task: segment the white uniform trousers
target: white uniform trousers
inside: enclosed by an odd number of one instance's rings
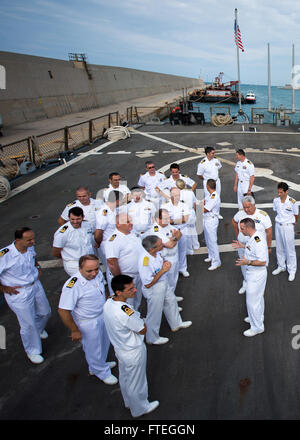
[[[14,295],[5,294],[5,298],[9,307],[16,315],[20,325],[20,333],[25,352],[29,355],[42,354],[42,347],[40,335],[42,333],[51,314],[51,309],[43,288],[41,282],[38,280],[31,285],[16,289],[21,293]]]
[[[221,264],[217,241],[217,232],[219,221],[218,217],[216,216],[212,217],[210,216],[204,215],[204,234],[206,243],[208,250],[208,257],[211,258],[211,265],[213,266],[217,266]]]
[[[239,209],[243,209],[243,206],[242,201],[245,196],[243,195],[246,194],[248,192],[249,184],[250,181],[248,180],[239,181],[241,180],[238,181],[237,190],[237,198]]]
[[[194,249],[199,249],[200,247],[200,245],[196,228],[196,224],[192,224],[194,225],[188,225],[188,239],[187,252],[192,254]]]
[[[246,276],[246,302],[248,314],[250,322],[251,330],[257,331],[264,330],[264,292],[266,284],[267,276],[267,271],[266,267],[260,268],[256,270],[251,270],[247,269]]]
[[[147,327],[146,340],[149,343],[153,343],[160,337],[159,332],[161,324],[162,315],[163,311],[171,329],[176,328],[181,325],[182,321],[181,317],[179,313],[178,306],[175,295],[169,286],[167,279],[156,283],[155,285],[148,289],[143,286],[143,293],[147,301],[147,314],[145,322]]]
[[[221,198],[221,183],[219,177],[216,181],[216,192]],[[203,184],[204,194],[205,198],[209,196],[210,194],[207,189],[207,181],[208,179],[204,180],[203,179]]]
[[[169,256],[165,257],[165,260],[170,262],[172,264],[171,268],[167,273],[167,278],[168,284],[171,290],[175,293],[175,291],[177,284],[179,273],[178,269],[179,267],[178,255],[174,255],[176,256]]]
[[[294,226],[292,223],[286,224],[281,224],[275,221],[276,252],[278,268],[287,269],[289,273],[295,274],[297,270],[297,260],[295,248],[295,237]]]
[[[119,374],[119,383],[124,401],[125,407],[129,408],[133,417],[137,417],[145,413],[149,408],[150,404],[148,398],[148,386],[146,373],[147,351],[144,343],[139,347],[129,351],[114,351],[118,360]]]
[[[78,271],[79,267],[79,260],[68,260],[70,261],[63,260],[63,264],[65,272],[70,276],[72,276]]]
[[[188,236],[181,230],[182,235],[178,242],[178,253],[179,271],[182,272],[187,271],[187,258],[188,240]]]
[[[82,319],[74,318],[75,321],[82,335],[82,339],[81,341],[87,363],[89,367],[89,371],[102,380],[107,379],[111,374],[110,367],[106,361],[109,348],[110,342],[103,319],[103,315],[102,314],[97,317],[90,319]]]
[[[243,284],[244,286],[246,282],[246,278],[247,266],[243,265],[241,266],[240,266],[243,278]],[[238,248],[237,250],[239,258],[240,259],[242,259],[243,258],[245,253],[245,249],[243,248]]]

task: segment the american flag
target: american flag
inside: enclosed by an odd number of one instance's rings
[[[235,44],[239,47],[237,48],[241,49],[243,53],[244,51],[244,50],[241,38],[241,33],[238,25],[236,19],[234,22],[234,30]]]

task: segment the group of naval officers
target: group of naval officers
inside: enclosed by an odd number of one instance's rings
[[[208,254],[204,261],[210,263],[209,272],[218,269],[221,265],[217,236],[220,219],[221,187],[219,172],[222,167],[221,161],[215,156],[215,147],[205,147],[205,157],[198,163],[197,176],[203,183],[204,199],[198,202],[194,192],[198,184],[192,179],[181,174],[179,164],[171,164],[169,177],[156,170],[154,161],[146,161],[146,171],[131,190],[122,182],[119,172],[109,174],[109,186],[94,199],[88,188],[82,185],[76,189],[76,200],[65,207],[58,219],[59,227],[54,235],[52,255],[62,260],[64,269],[69,277],[63,285],[57,312],[65,326],[70,330],[73,341],[81,342],[90,373],[108,385],[115,385],[119,380],[110,372],[117,365],[115,361],[106,361],[111,342],[118,362],[120,387],[125,406],[135,418],[158,408],[159,401],[149,402],[146,372],[146,349],[144,338],[148,344],[161,345],[168,343],[169,339],[159,334],[163,312],[172,332],[191,327],[192,321],[182,321],[178,304],[184,299],[175,294],[179,274],[188,278],[187,256],[200,248],[197,230],[197,204],[203,214],[203,231]],[[267,268],[272,245],[272,223],[268,214],[256,207],[253,191],[255,168],[242,149],[236,151],[235,179],[233,191],[237,193],[238,211],[231,221],[236,237],[232,245],[239,253],[235,264],[241,268],[243,281],[238,294],[245,294],[248,316],[244,319],[251,327],[243,333],[247,338],[264,332],[264,293],[267,277]],[[29,227],[16,229],[14,242],[0,251],[0,287],[11,310],[16,314],[20,327],[20,333],[25,352],[32,363],[39,364],[44,361],[41,340],[49,337],[45,328],[52,312],[40,280],[42,271],[34,250],[35,234]],[[298,217],[298,204],[288,194],[288,185],[281,181],[277,186],[278,196],[274,200],[277,267],[271,274],[276,275],[287,270],[289,274],[288,281],[294,281],[297,268],[294,234],[294,227]],[[143,296],[147,302],[146,318],[142,318],[139,311]]]

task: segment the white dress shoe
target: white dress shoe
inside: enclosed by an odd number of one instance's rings
[[[175,332],[181,329],[187,328],[191,326],[192,325],[192,321],[183,321],[181,325],[175,328],[171,329],[173,333],[174,332]]]
[[[223,216],[219,214],[218,217],[219,219],[223,219]]]
[[[295,277],[295,273],[290,273],[288,279],[288,281],[294,281]]]
[[[250,323],[250,321],[249,317],[245,317],[247,318],[244,318],[244,320],[246,323]]]
[[[169,339],[164,337],[159,337],[159,338],[151,344],[156,345],[162,345],[167,343],[168,341],[169,343]]]
[[[246,292],[246,288],[244,285],[239,289],[238,293],[240,294],[244,294]]]
[[[243,332],[244,336],[250,337],[254,336],[258,334],[260,334],[264,332],[264,330],[256,331],[249,329]]]
[[[180,272],[183,276],[184,277],[189,277],[190,275],[188,271],[183,271],[181,272],[180,270],[179,274]]]
[[[179,302],[183,301],[184,298],[183,297],[175,296],[177,302]]]
[[[118,379],[115,376],[111,375],[109,377],[103,380],[104,383],[108,385],[114,385],[118,383]]]
[[[32,355],[28,355],[28,357],[32,363],[36,364],[40,364],[40,363],[44,362],[44,360],[43,356],[42,356],[38,354],[34,354]]]
[[[207,269],[210,271],[212,271],[217,269],[222,266],[221,265],[221,264],[217,265],[214,266],[212,265]]]
[[[273,275],[278,275],[280,273],[285,271],[285,269],[278,267],[273,271],[272,272]]]
[[[42,333],[40,334],[40,338],[43,339],[47,339],[48,338],[48,334],[46,330],[44,329]]]
[[[138,416],[132,416],[135,417],[140,417],[144,415],[148,414],[155,410],[159,405],[159,401],[154,401],[149,403],[149,407],[147,411],[142,414]]]
[[[209,257],[205,259],[204,262],[208,263],[211,262],[211,257],[210,259]]]
[[[182,307],[178,307],[178,311],[181,312],[183,310]]]
[[[109,361],[107,362],[108,364],[111,369],[115,367],[116,367],[117,363],[114,361]]]

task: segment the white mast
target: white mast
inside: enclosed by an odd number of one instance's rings
[[[268,43],[268,111],[271,111],[271,79],[270,62],[270,43]]]
[[[294,72],[295,58],[294,47],[294,43],[292,46],[292,113],[295,113],[295,97],[294,80]]]
[[[240,114],[242,111],[241,104],[241,100],[240,83],[240,71],[239,54],[239,49],[238,44],[236,44],[237,52],[237,59],[238,77],[238,84],[239,102],[239,110]],[[237,8],[235,8],[235,18],[236,26],[238,26],[237,15]]]

